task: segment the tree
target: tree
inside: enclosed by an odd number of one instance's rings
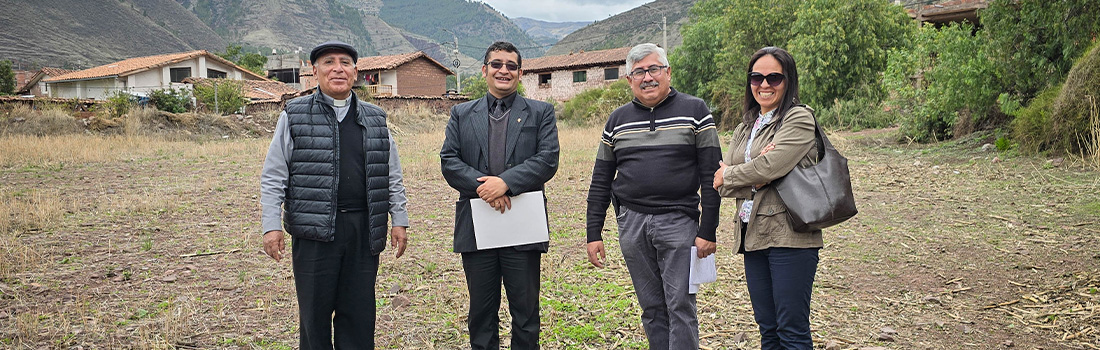
[[[995,78],[995,63],[988,59],[990,49],[980,37],[973,35],[973,26],[968,24],[957,24],[936,28],[929,26],[921,28],[912,47],[890,50],[883,84],[892,95],[885,103],[901,115],[901,133],[907,138],[921,142],[942,140],[970,132],[975,126],[983,123],[991,114],[1001,89]],[[914,84],[913,77],[919,77],[918,84]]]
[[[683,92],[697,96],[709,101],[716,109],[714,113],[719,126],[725,129],[740,121],[741,101],[744,94],[745,76],[749,58],[756,50],[768,46],[785,47],[790,39],[790,27],[795,19],[793,15],[800,1],[796,0],[755,1],[751,0],[704,0],[693,6],[690,24],[682,28],[683,44],[670,54],[670,60],[673,86]],[[757,23],[766,18],[767,31],[746,23]]]
[[[1027,101],[1042,89],[1061,83],[1074,63],[1074,59],[1083,55],[1100,33],[1100,6],[1096,6],[1096,0],[995,0],[990,2],[989,7],[979,13],[985,37],[992,46],[991,57],[996,64],[998,77],[1009,92],[1016,94],[1022,100]]]
[[[10,95],[14,93],[16,83],[14,74],[12,70],[12,62],[9,60],[0,60],[0,95]]]
[[[886,68],[888,50],[908,43],[913,28],[912,21],[901,7],[882,0],[806,0],[799,5],[798,18],[793,22],[792,39],[788,49],[797,62],[801,101],[815,107],[821,108],[833,105],[835,100],[844,100],[850,98],[865,85],[871,85],[873,89],[881,86],[881,74]]]
[[[241,45],[231,45],[226,47],[226,52],[218,55],[219,56],[233,62],[238,65],[261,76],[265,75],[264,65],[267,63],[267,57],[254,52],[243,52]]]

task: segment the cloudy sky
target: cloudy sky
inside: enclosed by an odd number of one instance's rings
[[[524,0],[481,0],[510,18],[525,17],[546,21],[558,22],[577,21],[591,21],[603,19],[653,1],[652,0]]]

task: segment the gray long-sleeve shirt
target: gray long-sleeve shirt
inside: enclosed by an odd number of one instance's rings
[[[260,180],[261,190],[260,202],[262,207],[262,234],[274,230],[283,230],[282,223],[283,205],[288,184],[289,172],[288,159],[294,147],[290,134],[286,111],[280,114],[262,171]],[[389,138],[390,143],[388,184],[389,194],[389,213],[391,217],[391,226],[409,227],[406,192],[403,183],[403,176],[397,146],[391,134]],[[337,122],[342,121],[350,108],[350,104],[340,107],[333,106],[333,99],[324,94],[324,101],[332,107],[336,114]],[[348,103],[356,103],[353,99]]]

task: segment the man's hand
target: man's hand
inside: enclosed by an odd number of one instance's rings
[[[391,245],[395,250],[395,258],[400,258],[403,254],[406,249],[407,243],[407,228],[402,226],[393,226],[390,231],[391,241]]]
[[[475,179],[478,181],[483,183],[475,190],[482,200],[489,202],[502,196],[509,190],[508,186],[500,177],[494,176],[486,176]]]
[[[489,202],[489,203],[494,209],[499,211],[503,214],[506,210],[510,210],[511,206],[510,197],[505,195],[497,198]]]
[[[273,230],[265,233],[263,237],[263,246],[265,253],[277,261],[281,261],[281,259],[285,254],[284,232],[280,230]]]
[[[587,252],[588,258],[591,264],[597,267],[602,268],[604,267],[603,261],[606,261],[606,255],[604,246],[603,241],[593,241],[588,243],[587,244]]]
[[[695,245],[697,248],[697,254],[698,258],[704,258],[712,254],[716,251],[716,243],[707,240],[700,237],[696,237],[695,241]]]
[[[712,186],[715,190],[719,190],[721,186],[722,186],[724,182],[723,177],[724,179],[724,173],[727,167],[723,161],[719,160],[719,168],[715,171],[713,181],[713,186]]]

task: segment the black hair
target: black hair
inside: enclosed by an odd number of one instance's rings
[[[488,47],[485,53],[483,61],[483,65],[487,64],[489,60],[490,53],[496,51],[502,51],[512,53],[516,53],[517,57],[517,65],[522,66],[522,56],[519,51],[512,43],[504,41],[497,41]]]
[[[782,84],[787,84],[784,94],[775,114],[776,117],[781,117],[794,106],[799,103],[799,94],[798,75],[795,62],[790,53],[783,49],[776,47],[768,46],[757,51],[751,56],[745,76],[745,95],[743,105],[743,121],[747,124],[751,125],[757,117],[760,111],[760,106],[754,97],[751,88],[748,75],[752,72],[752,68],[757,61],[766,55],[770,55],[780,63],[785,80]]]

